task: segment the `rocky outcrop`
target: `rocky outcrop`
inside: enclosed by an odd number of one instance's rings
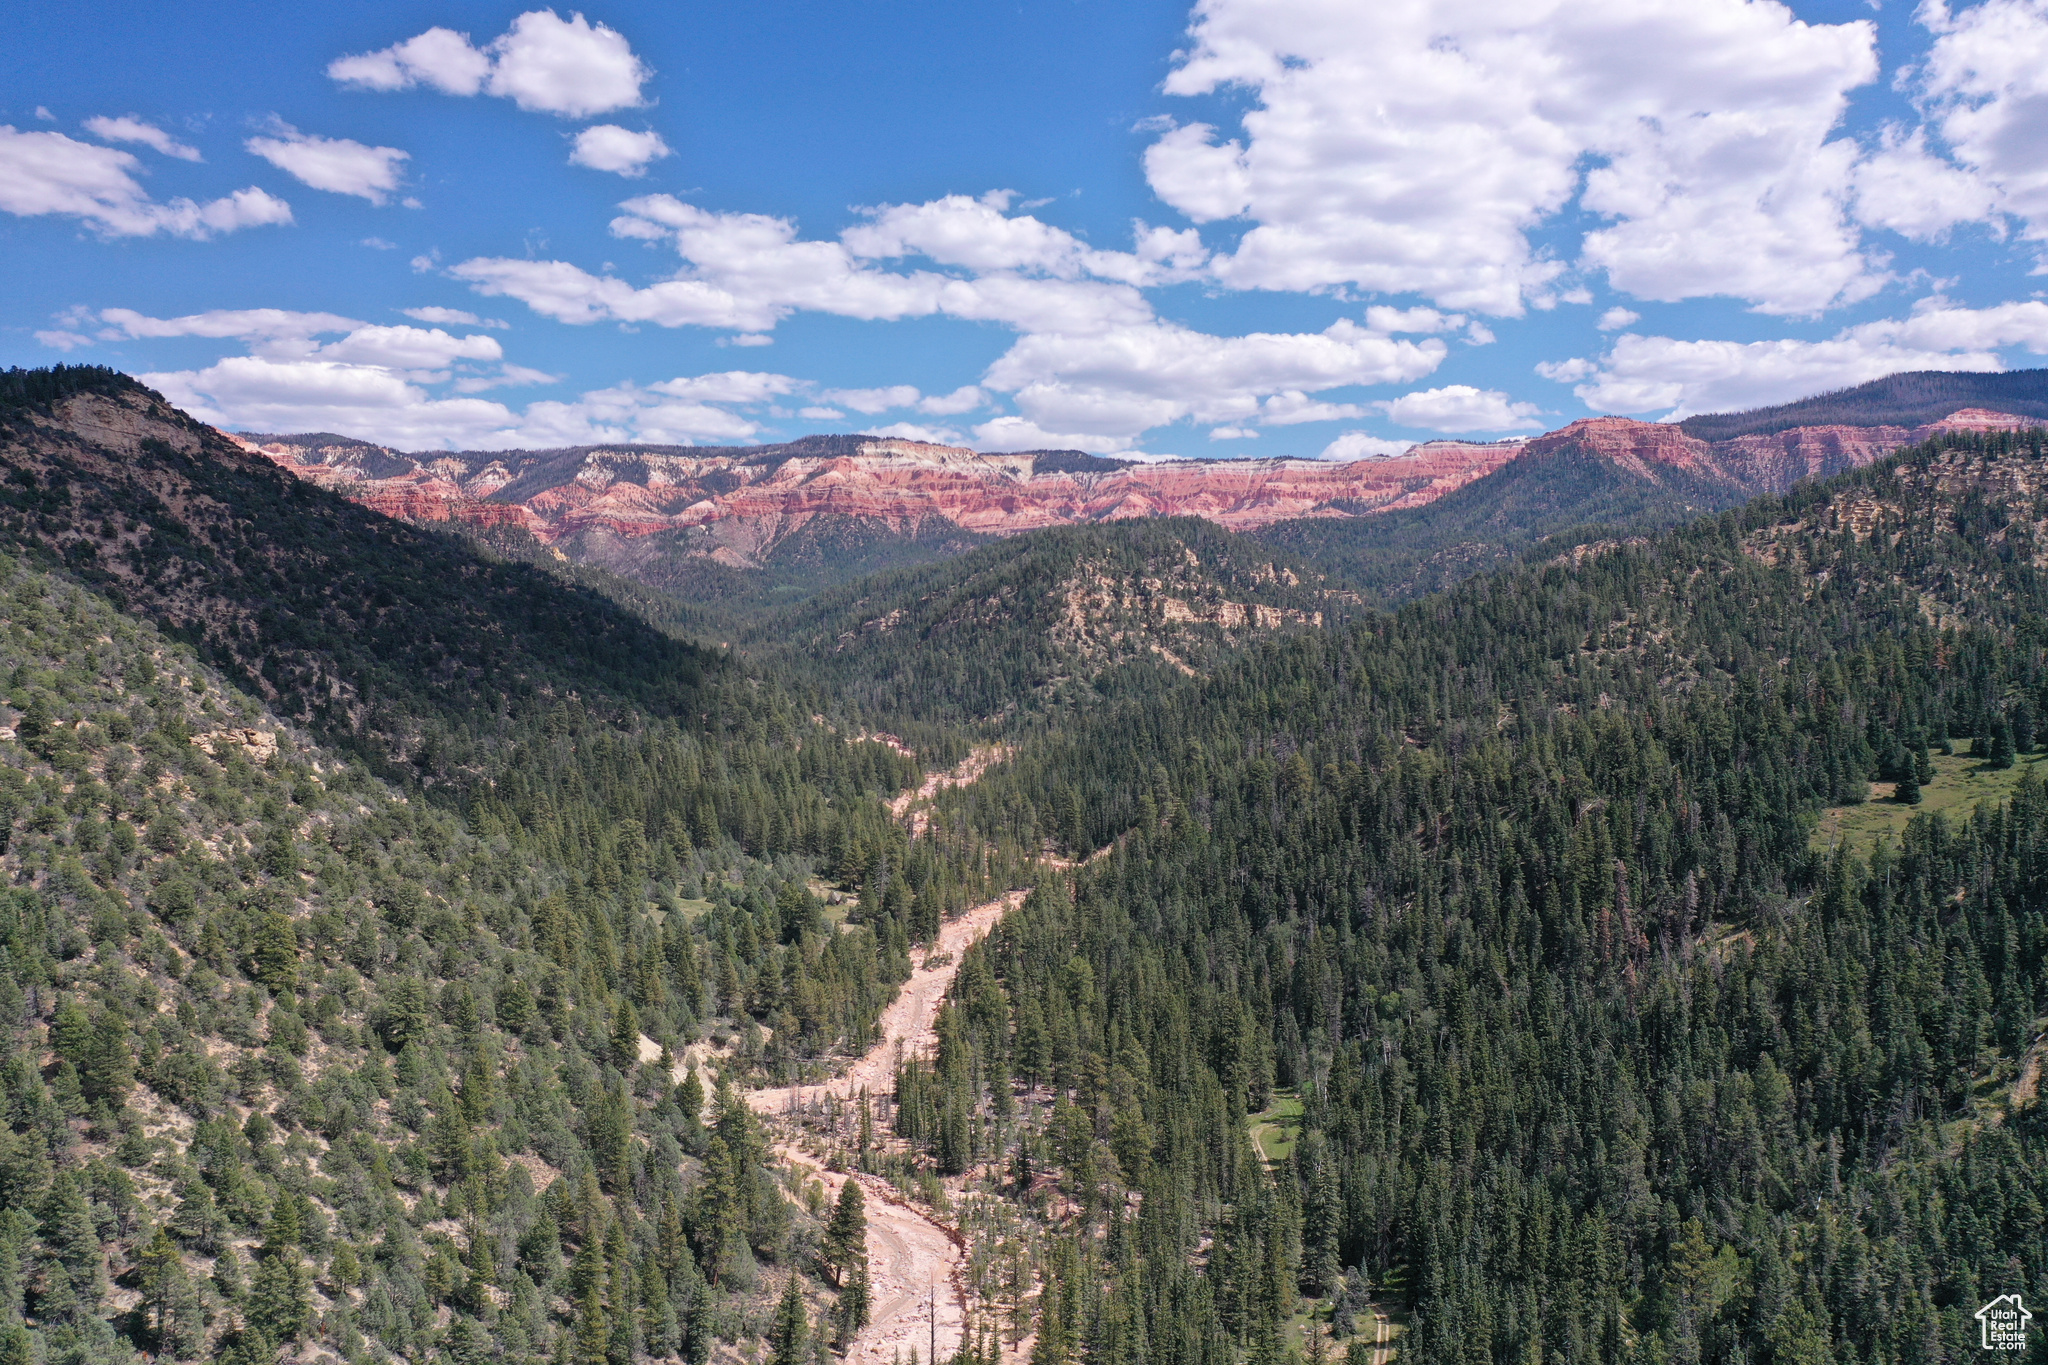
[[[688,532],[690,551],[740,563],[758,562],[815,517],[857,518],[907,535],[936,519],[970,532],[1005,535],[1044,527],[1139,517],[1195,515],[1238,530],[1304,516],[1349,516],[1420,505],[1488,474],[1521,451],[1522,443],[1431,442],[1397,457],[1338,463],[1299,459],[1137,463],[1032,454],[982,454],[966,448],[867,437],[758,448],[592,447],[561,451],[412,456],[343,438],[256,437],[237,440],[308,481],[334,488],[361,503],[405,520],[523,526],[548,545],[598,532],[625,537]]]
[[[1241,531],[1291,519],[1352,517],[1423,506],[1526,455],[1587,454],[1634,478],[1661,485],[1678,475],[1753,494],[1781,492],[1796,482],[1863,465],[1939,431],[2028,426],[2033,419],[1970,408],[1923,428],[1814,426],[1708,443],[1672,425],[1609,417],[1584,419],[1530,441],[1423,443],[1398,456],[1341,463],[1299,459],[1136,462],[1096,459],[1071,452],[982,453],[961,447],[867,437],[814,437],[781,446],[723,448],[600,446],[555,450],[410,455],[342,437],[249,437],[235,440],[302,478],[336,489],[366,506],[409,521],[522,527],[547,545],[615,547],[603,557],[625,565],[633,559],[615,546],[667,534],[658,554],[700,555],[742,569],[760,564],[783,542],[820,517],[848,518],[902,536],[924,535],[935,525],[998,537],[1050,526],[1189,514]]]
[[[1798,428],[1711,443],[1688,435],[1679,426],[1608,417],[1584,419],[1527,443],[1527,455],[1576,451],[1595,455],[1648,482],[1662,483],[1670,470],[1737,487],[1751,494],[1781,493],[1802,480],[1824,477],[1871,463],[1899,449],[1944,432],[2021,429],[2041,425],[2040,420],[1981,409],[1964,409],[1933,423],[1917,427],[1836,425]]]

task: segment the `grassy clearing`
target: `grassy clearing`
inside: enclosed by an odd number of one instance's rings
[[[1252,1139],[1263,1158],[1270,1162],[1284,1160],[1291,1156],[1301,1137],[1302,1104],[1298,1096],[1291,1091],[1276,1092],[1271,1107],[1247,1117]]]
[[[1870,783],[1871,799],[1860,805],[1830,808],[1822,814],[1811,836],[1813,848],[1830,848],[1844,838],[1854,847],[1867,851],[1883,838],[1896,839],[1915,815],[1940,813],[1952,822],[1965,819],[1981,804],[2007,800],[2023,774],[2048,760],[2048,754],[2025,754],[2011,769],[1993,770],[1975,757],[1964,755],[1945,756],[1933,755],[1934,779],[1922,788],[1923,800],[1916,806],[1901,805],[1892,799],[1894,783]]]

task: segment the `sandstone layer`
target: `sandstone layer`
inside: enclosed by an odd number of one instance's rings
[[[1941,431],[2018,428],[2038,423],[2008,414],[1970,408],[1926,427],[1809,427],[1709,444],[1673,426],[1609,417],[1585,419],[1529,441],[1423,443],[1398,456],[1341,462],[1289,459],[1132,463],[1059,452],[987,454],[960,447],[867,437],[813,437],[781,446],[722,448],[598,446],[556,450],[411,455],[343,437],[235,437],[303,479],[335,488],[363,504],[410,521],[522,527],[546,544],[671,535],[679,553],[705,555],[739,568],[760,564],[784,541],[820,517],[846,517],[896,534],[918,535],[937,527],[1001,536],[1050,526],[1189,514],[1241,531],[1295,518],[1363,516],[1426,505],[1520,458],[1575,452],[1605,460],[1627,475],[1660,484],[1673,472],[1762,494],[1861,465]]]
[[[935,522],[982,534],[1005,535],[1051,526],[1141,517],[1196,515],[1238,530],[1303,516],[1348,516],[1421,505],[1488,474],[1520,452],[1523,442],[1431,442],[1398,457],[1341,463],[1296,459],[1130,463],[1034,453],[989,455],[958,447],[870,438],[739,449],[610,446],[561,451],[410,456],[351,440],[257,437],[242,442],[300,477],[333,487],[365,505],[408,520],[521,525],[549,545],[594,532],[627,537],[693,532],[692,548],[734,562],[755,562],[820,515],[856,518],[907,535]]]

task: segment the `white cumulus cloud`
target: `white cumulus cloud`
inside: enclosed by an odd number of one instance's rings
[[[1957,224],[1991,218],[1999,203],[1996,191],[1978,177],[1929,151],[1924,127],[1907,131],[1895,123],[1884,130],[1880,147],[1858,166],[1855,173],[1855,210],[1858,220],[1870,226],[1893,230],[1915,241],[1937,239]]]
[[[392,147],[372,147],[346,138],[329,138],[301,132],[287,123],[275,122],[269,135],[248,138],[245,148],[313,188],[363,198],[380,207],[400,185],[402,163],[410,158],[408,152]]]
[[[901,384],[867,389],[826,389],[819,396],[820,403],[828,406],[806,411],[805,415],[822,419],[842,417],[841,409],[872,415],[892,410],[912,409],[931,416],[955,416],[987,406],[987,395],[976,385],[963,386],[947,394],[925,395],[914,385]]]
[[[576,136],[570,158],[572,163],[633,178],[641,177],[651,162],[672,155],[671,150],[660,136],[651,130],[637,132],[616,125],[602,124],[585,128]]]
[[[977,425],[973,428],[976,449],[1001,452],[1032,450],[1078,450],[1092,454],[1114,454],[1129,451],[1134,443],[1128,436],[1102,436],[1079,432],[1048,431],[1026,417],[1004,416]]]
[[[965,385],[943,395],[930,395],[920,398],[917,403],[918,410],[930,415],[941,416],[960,415],[986,406],[987,397],[977,385]]]
[[[897,422],[867,429],[864,433],[876,436],[940,445],[957,446],[962,445],[965,439],[960,432],[950,427],[926,425],[907,422]]]
[[[1133,223],[1133,252],[1100,251],[1069,233],[1027,214],[1009,215],[1012,194],[997,190],[978,199],[959,194],[917,204],[894,204],[866,210],[867,220],[845,231],[840,239],[855,256],[872,259],[920,255],[937,263],[981,272],[1020,271],[1071,279],[1090,276],[1141,286],[1191,279],[1208,254],[1195,230],[1180,232]]]
[[[1479,389],[1471,385],[1455,384],[1419,391],[1374,405],[1399,425],[1453,433],[1508,431],[1541,427],[1540,409],[1533,403],[1515,402],[1505,392]]]
[[[324,333],[349,332],[365,324],[337,314],[264,308],[235,310],[218,309],[172,318],[154,318],[131,309],[107,308],[98,313],[99,320],[116,330],[112,335],[138,338],[196,337],[229,338],[269,342],[305,343],[307,339]]]
[[[1464,325],[1466,320],[1462,314],[1447,314],[1428,307],[1416,307],[1401,309],[1383,305],[1376,305],[1366,308],[1366,324],[1370,330],[1391,334],[1404,333],[1437,333],[1453,331]]]
[[[459,360],[499,360],[503,349],[496,339],[481,335],[458,337],[438,328],[426,329],[404,326],[370,326],[355,328],[340,340],[319,346],[309,354],[320,359],[406,370],[436,370]]]
[[[1631,413],[1660,411],[1670,420],[1701,412],[1739,410],[1787,401],[1909,370],[1998,371],[2005,367],[1999,349],[2020,345],[2035,354],[2048,354],[2048,303],[2028,300],[1975,310],[1937,304],[1902,318],[1880,320],[1848,328],[1823,341],[1780,339],[1750,342],[1624,335],[1606,355],[1539,366],[1539,373],[1560,382],[1576,382],[1576,396],[1596,410]]]
[[[585,392],[572,400],[536,400],[520,410],[491,399],[466,396],[492,388],[558,382],[559,376],[511,364],[462,379],[341,357],[349,352],[338,346],[306,357],[229,356],[203,368],[148,373],[139,377],[200,419],[234,429],[271,432],[332,431],[407,449],[496,449],[630,441],[671,444],[752,440],[761,431],[757,422],[709,399],[723,393],[743,394],[797,386],[782,376],[757,376],[769,383],[730,383],[736,376],[697,376],[644,387],[625,384]],[[388,345],[372,357],[385,362],[425,358]],[[437,396],[435,389],[444,384],[461,396]]]
[[[695,376],[680,377],[650,385],[650,390],[673,397],[744,405],[761,403],[796,392],[806,387],[805,381],[771,372],[726,371]]]
[[[1355,419],[1367,415],[1366,409],[1357,404],[1335,403],[1312,399],[1299,390],[1288,390],[1266,397],[1260,405],[1257,419],[1260,424],[1269,426]]]
[[[1262,399],[1277,396],[1276,416],[1282,418],[1312,392],[1338,387],[1409,381],[1432,372],[1445,357],[1447,346],[1434,336],[1419,342],[1397,339],[1342,319],[1321,333],[1217,336],[1161,322],[1083,336],[1026,335],[990,367],[984,385],[1012,395],[1022,414],[1041,430],[1130,442],[1145,429],[1191,417],[1202,422],[1237,425],[1260,415]]]
[[[252,226],[290,223],[293,218],[288,204],[253,186],[202,204],[185,197],[156,203],[133,177],[140,164],[130,152],[81,142],[55,132],[19,130],[0,124],[0,210],[19,216],[61,215],[80,219],[103,236],[150,236],[157,233],[199,239]]]
[[[474,398],[434,399],[420,386],[385,368],[326,360],[275,360],[258,356],[236,356],[198,370],[148,373],[138,377],[202,421],[249,430],[280,432],[328,430],[404,448],[463,445],[487,441],[517,424],[502,404]]]
[[[912,385],[897,385],[882,388],[866,389],[841,389],[827,390],[820,396],[824,402],[867,415],[872,415],[892,409],[909,408],[919,401],[920,391]]]
[[[468,376],[454,380],[452,387],[458,392],[467,393],[482,392],[493,388],[537,385],[558,383],[564,377],[529,367],[508,363],[499,366],[494,373]]]
[[[2038,0],[1987,0],[1955,13],[1944,0],[1924,0],[1917,17],[1937,36],[1921,66],[1916,89],[1941,135],[1980,184],[1974,190],[1945,175],[1935,183],[1964,195],[1954,213],[1981,207],[1985,192],[1995,193],[1999,209],[2021,218],[2028,238],[2048,239],[2048,42],[2048,5]],[[1922,208],[1917,221],[1937,221],[1943,210]]]
[[[169,134],[134,115],[117,117],[100,116],[87,119],[83,127],[93,135],[107,141],[136,143],[150,147],[163,155],[194,162],[203,160],[197,149],[178,141]]]
[[[640,287],[611,275],[596,276],[569,262],[482,257],[462,262],[450,272],[484,294],[516,298],[542,314],[570,323],[615,321],[723,328],[758,337],[795,311],[815,311],[868,321],[939,315],[1003,323],[1025,331],[1086,332],[1149,321],[1152,310],[1135,287],[1097,280],[1052,278],[999,270],[966,278],[929,270],[901,272],[871,267],[842,241],[802,239],[792,220],[756,214],[714,213],[661,193],[629,200],[610,227],[618,237],[669,244],[686,263],[675,277]]]
[[[370,325],[341,315],[276,309],[215,310],[173,318],[155,318],[130,309],[110,308],[98,313],[108,339],[194,337],[243,340],[261,358],[273,360],[303,360],[385,368],[400,372],[430,372],[460,361],[494,361],[502,358],[502,347],[496,339],[481,335],[458,337],[439,328]],[[317,337],[339,333],[340,339],[322,344]]]
[[[556,384],[564,377],[506,360],[500,340],[484,334],[458,335],[437,327],[371,325],[342,315],[277,309],[212,310],[165,319],[118,307],[92,313],[79,307],[59,315],[59,342],[91,343],[73,329],[99,324],[102,339],[202,338],[243,342],[250,354],[223,357],[204,367],[154,372],[142,378],[203,421],[252,432],[333,431],[408,449],[546,447],[583,443],[636,441],[669,444],[751,440],[761,432],[760,422],[740,411],[812,389],[811,382],[786,375],[740,370],[683,376],[644,386],[627,383],[587,391],[572,400],[538,400],[521,410],[476,395],[495,389]],[[474,325],[477,320],[456,310],[419,308],[420,320]]]
[[[1164,132],[1144,155],[1153,190],[1197,222],[1243,217],[1251,223],[1235,250],[1211,263],[1215,278],[1238,289],[1313,290],[1347,287],[1426,296],[1440,307],[1509,315],[1546,301],[1565,263],[1545,256],[1530,234],[1577,203],[1609,221],[1583,237],[1584,263],[1641,298],[1733,295],[1766,312],[1804,313],[1869,294],[1883,279],[1844,211],[1858,148],[1836,132],[1849,92],[1877,75],[1872,23],[1807,24],[1782,5],[1751,0],[1416,0],[1207,0],[1196,8],[1192,45],[1165,83],[1169,93],[1196,96],[1235,86],[1255,97],[1237,132],[1196,124]]]
[[[1362,431],[1344,432],[1325,447],[1319,458],[1335,461],[1351,461],[1392,457],[1406,452],[1415,443],[1378,437]]]
[[[334,60],[326,71],[336,82],[370,90],[391,91],[426,85],[449,94],[469,97],[482,91],[511,99],[523,109],[584,118],[642,104],[642,87],[652,74],[620,33],[574,12],[566,21],[551,9],[520,13],[506,33],[479,50],[465,34],[438,26],[388,48]]]
[[[436,26],[412,38],[376,52],[336,59],[327,69],[328,76],[340,83],[378,91],[395,91],[423,84],[450,94],[466,97],[477,94],[490,74],[491,58],[471,45],[467,35]]]
[[[446,325],[460,325],[501,329],[507,329],[509,325],[501,320],[482,318],[468,311],[437,306],[425,306],[400,310],[404,315],[423,322]]]

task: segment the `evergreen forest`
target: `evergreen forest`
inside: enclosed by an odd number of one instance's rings
[[[1525,533],[1441,574],[1385,524],[1257,538],[1162,520],[1034,533],[756,606],[746,630],[707,633],[708,609],[511,539],[396,522],[281,471],[104,369],[0,373],[0,1362],[932,1364],[942,1292],[960,1307],[946,1344],[957,1365],[1935,1365],[1978,1353],[1975,1312],[2006,1293],[2048,1304],[2048,432],[1949,435],[1784,497],[1608,509],[1625,531],[1549,520],[1542,471],[1521,471]],[[942,1230],[949,1279],[929,1286],[931,1322],[878,1345],[871,1323],[927,1323],[890,1268],[890,1237]],[[933,1046],[890,1048],[899,1012],[928,986]],[[1846,834],[1845,811],[1896,814],[1896,834]]]

